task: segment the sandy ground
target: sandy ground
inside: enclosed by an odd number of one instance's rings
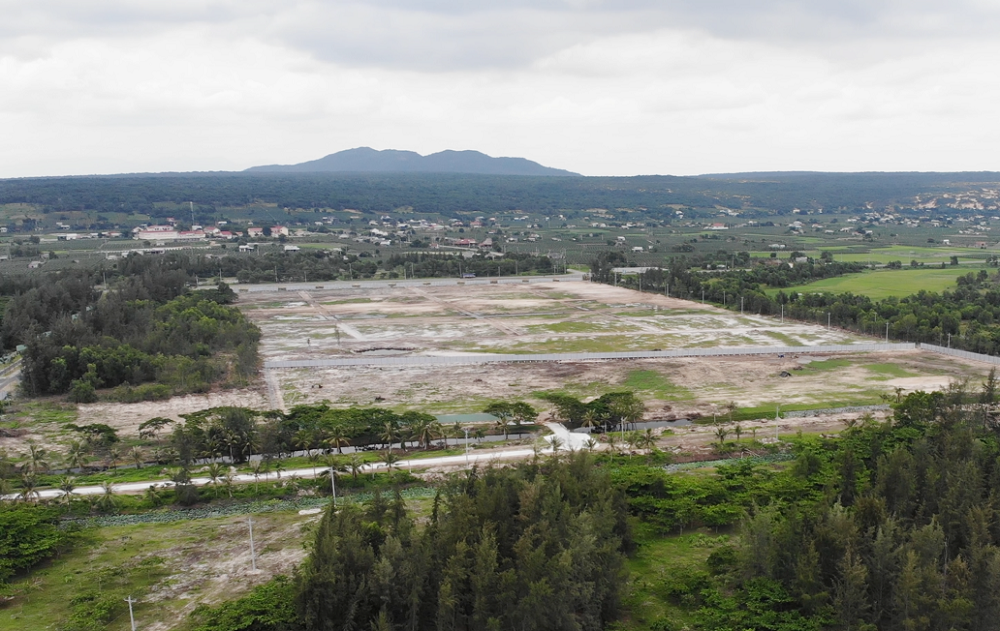
[[[181,421],[180,415],[215,407],[228,406],[238,406],[256,409],[268,409],[267,398],[260,388],[222,391],[204,394],[175,397],[165,401],[142,402],[129,404],[109,403],[82,404],[78,406],[78,425],[93,423],[106,423],[126,435],[136,435],[140,424],[154,417],[164,417]]]
[[[727,311],[698,303],[587,282],[566,282],[549,285],[495,285],[336,289],[242,295],[239,304],[263,331],[262,353],[267,360],[306,359],[356,353],[390,347],[417,354],[448,354],[456,352],[522,352],[612,350],[684,347],[806,345],[851,343],[864,340],[841,330]]]
[[[942,389],[955,379],[969,378],[974,385],[987,373],[987,366],[974,365],[951,358],[913,351],[888,354],[841,354],[801,358],[793,355],[713,358],[681,358],[622,361],[471,365],[467,366],[364,367],[282,370],[271,371],[281,383],[286,405],[326,401],[336,406],[373,405],[418,409],[432,413],[476,412],[490,399],[529,399],[544,407],[536,394],[541,391],[561,390],[587,400],[610,390],[632,388],[646,401],[649,418],[670,418],[711,414],[731,401],[741,408],[775,404],[818,404],[857,401],[878,402],[879,394],[893,394],[898,386],[906,391]],[[914,376],[890,379],[876,370],[886,363]],[[820,369],[813,367],[827,358],[846,364]]]

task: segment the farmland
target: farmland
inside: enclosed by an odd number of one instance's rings
[[[796,286],[793,290],[802,293],[832,293],[837,294],[847,292],[868,296],[874,299],[882,299],[892,296],[901,297],[917,293],[920,291],[937,292],[953,288],[958,277],[968,274],[971,269],[967,266],[940,268],[919,267],[911,269],[891,270],[881,270],[847,275],[816,281],[808,284]],[[776,289],[769,293],[777,293]]]

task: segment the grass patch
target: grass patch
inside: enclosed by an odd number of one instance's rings
[[[624,388],[647,393],[660,400],[688,400],[693,398],[691,394],[687,389],[671,383],[665,375],[655,370],[634,370],[629,372],[623,384]]]
[[[154,621],[176,620],[191,600],[210,601],[219,598],[210,594],[208,572],[203,580],[192,579],[190,572],[194,564],[210,562],[214,556],[218,562],[226,562],[245,550],[245,515],[189,521],[95,528],[85,531],[85,541],[70,552],[13,584],[15,599],[0,616],[0,631],[62,628],[72,616],[101,623],[101,628],[117,631],[129,629],[128,609],[123,599],[130,594],[139,600],[135,607],[136,623],[143,629]],[[254,517],[254,530],[260,546],[262,564],[266,569],[268,556],[279,548],[300,550],[308,532],[296,525],[307,520],[293,512],[260,514]],[[157,602],[144,602],[144,595],[178,580],[191,582],[185,598],[171,598]],[[251,587],[247,581],[231,581],[226,584],[225,598],[236,597]],[[102,602],[111,608],[110,621],[96,620]]]
[[[953,288],[958,277],[970,273],[970,267],[960,267],[936,268],[924,268],[893,270],[884,270],[847,275],[825,279],[804,285],[784,289],[785,292],[816,293],[831,293],[836,294],[848,292],[867,296],[873,299],[880,299],[892,296],[902,297],[917,293],[921,290],[937,292]],[[768,293],[772,295],[777,294],[778,289],[769,289]]]
[[[918,376],[917,374],[906,370],[895,364],[889,363],[874,363],[861,366],[881,378],[887,379],[892,378],[901,378],[914,377]]]
[[[682,576],[704,571],[705,562],[711,553],[728,542],[729,536],[713,536],[704,532],[664,537],[655,533],[648,524],[638,524],[635,530],[637,550],[628,560],[628,566],[632,579],[623,600],[626,615],[623,626],[627,629],[674,628],[679,629],[689,626],[693,621],[689,619],[690,613],[686,611],[671,596],[670,584]]]

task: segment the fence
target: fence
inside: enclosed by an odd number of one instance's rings
[[[925,343],[921,343],[918,348],[941,354],[959,357],[965,359],[987,363],[995,365],[1000,365],[1000,357],[993,356],[955,349]]]
[[[620,360],[671,358],[743,356],[762,355],[793,355],[854,352],[879,352],[913,350],[918,347],[913,343],[864,343],[848,345],[756,347],[722,348],[697,348],[656,351],[595,352],[535,354],[505,354],[454,356],[360,357],[312,360],[267,361],[264,365],[264,369],[278,369],[324,367],[374,366],[404,367],[408,366],[449,365],[505,363]]]

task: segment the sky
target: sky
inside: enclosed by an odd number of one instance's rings
[[[516,156],[588,175],[689,174],[779,170],[860,171],[1000,170],[1000,80],[1000,3],[995,0],[575,0],[368,0],[0,0],[0,178],[134,172],[240,170],[254,165],[297,163],[358,146],[430,153],[447,149],[475,149],[494,156]]]

